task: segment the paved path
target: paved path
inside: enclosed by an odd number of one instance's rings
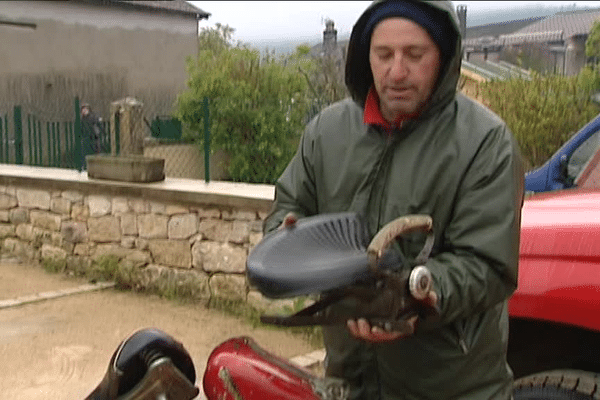
[[[229,337],[246,335],[254,338],[259,344],[275,354],[287,358],[304,355],[294,360],[305,365],[322,358],[322,352],[316,352],[300,338],[279,330],[250,327],[241,321],[197,305],[184,305],[149,295],[118,291],[101,285],[91,285],[85,281],[44,272],[41,268],[4,260],[0,262],[0,356],[2,360],[0,371],[0,398],[25,400],[52,399],[82,399],[95,387],[105,372],[109,359],[121,340],[140,328],[154,326],[160,328],[184,343],[194,360],[198,377],[196,383],[199,387],[207,357],[215,346]]]

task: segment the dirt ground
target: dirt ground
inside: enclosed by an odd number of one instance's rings
[[[184,305],[149,295],[106,289],[101,291],[79,294],[0,310],[0,356],[2,360],[0,371],[0,398],[27,400],[56,399],[83,399],[98,383],[106,371],[109,359],[120,342],[131,333],[143,327],[157,327],[170,334],[183,343],[194,359],[197,376],[196,385],[201,388],[201,380],[207,358],[214,347],[228,338],[236,336],[251,336],[260,345],[274,354],[288,358],[308,353],[314,350],[306,341],[285,331],[265,328],[254,328],[243,321],[200,306]],[[84,280],[46,273],[40,267],[11,262],[0,262],[0,299],[9,299],[25,295],[87,284]]]

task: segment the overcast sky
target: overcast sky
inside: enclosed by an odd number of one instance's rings
[[[193,1],[189,2],[211,14],[210,19],[201,21],[200,27],[212,26],[216,23],[226,24],[235,29],[234,39],[249,43],[269,41],[278,38],[304,38],[311,39],[321,35],[324,28],[324,21],[327,17],[333,20],[339,36],[347,36],[351,32],[352,26],[371,1]],[[553,5],[557,4],[599,7],[600,3],[592,1],[453,1],[454,5],[467,4],[468,15],[488,11],[520,7],[528,4]]]

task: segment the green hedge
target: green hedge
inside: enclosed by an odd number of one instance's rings
[[[481,83],[478,92],[483,103],[504,119],[514,134],[521,148],[527,170],[542,165],[567,140],[576,132],[599,113],[600,109],[591,99],[591,95],[600,89],[600,78],[597,69],[588,67],[577,76],[570,77],[556,76],[536,76],[530,81],[517,79]]]

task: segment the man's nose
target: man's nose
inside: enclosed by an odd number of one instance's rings
[[[391,79],[395,81],[400,81],[405,79],[408,74],[408,69],[405,58],[401,54],[396,54],[393,59],[389,74]]]

